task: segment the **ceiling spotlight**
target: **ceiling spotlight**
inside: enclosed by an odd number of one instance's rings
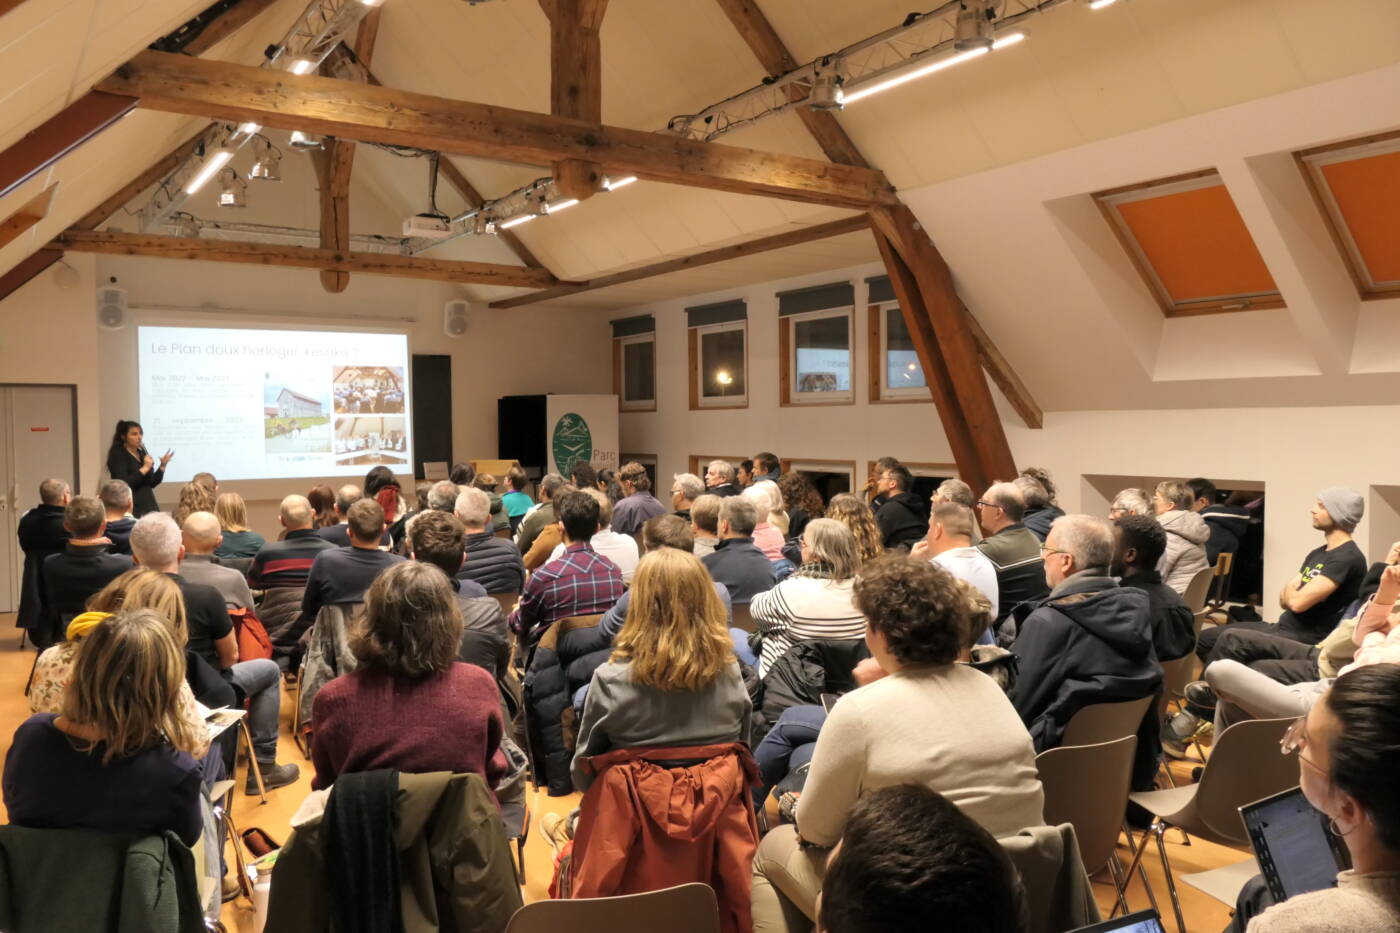
[[[289,143],[291,147],[300,151],[311,151],[323,148],[322,138],[316,135],[297,130],[291,132]]]
[[[831,112],[840,111],[844,105],[843,78],[836,69],[824,69],[818,71],[810,89],[806,102],[809,109],[818,112]]]
[[[292,73],[298,75],[305,75],[316,69],[317,63],[309,59],[300,58],[292,61],[288,66],[288,70]]]
[[[1090,10],[1098,10],[1106,8],[1114,4],[1117,0],[1085,0]]]
[[[252,122],[245,122],[238,125],[236,132],[240,135],[251,137],[260,132],[262,128],[259,124]]]
[[[954,48],[959,51],[969,51],[975,49],[990,49],[994,41],[992,22],[994,12],[988,0],[962,0],[956,19],[954,38]]]
[[[191,195],[196,193],[217,173],[232,159],[234,153],[231,149],[221,148],[209,155],[205,163],[184,189],[186,194]]]
[[[254,138],[252,142],[255,156],[255,160],[248,174],[248,178],[269,181],[280,181],[280,154],[266,138],[259,136]]]
[[[221,189],[217,201],[219,207],[228,207],[239,208],[246,207],[246,183],[232,167],[226,167],[220,174]]]

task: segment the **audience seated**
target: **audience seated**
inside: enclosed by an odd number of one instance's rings
[[[617,502],[613,508],[612,526],[614,531],[622,535],[637,535],[648,519],[666,513],[668,509],[651,493],[651,482],[644,466],[634,461],[625,464],[619,472],[618,479],[624,493],[624,498]]]
[[[747,458],[740,461],[735,467],[735,478],[734,482],[740,491],[752,484],[754,472],[754,464],[753,460]]]
[[[502,498],[496,489],[497,480],[494,475],[487,473],[478,473],[472,481],[471,486],[485,493],[488,499],[492,531],[498,535],[510,532],[510,522]]]
[[[1023,524],[1039,541],[1044,542],[1054,521],[1066,513],[1056,505],[1056,489],[1047,471],[1037,467],[1028,467],[1022,471],[1015,481],[1016,486],[1021,489],[1025,500],[1025,511],[1023,517]]]
[[[48,610],[55,615],[59,627],[53,630],[50,642],[61,639],[61,629],[84,610],[87,600],[114,579],[133,567],[130,556],[112,552],[105,530],[105,510],[100,500],[90,497],[78,496],[65,505],[63,527],[70,536],[62,552],[48,556],[44,561],[43,572]]]
[[[386,526],[399,520],[408,510],[409,504],[402,494],[401,487],[392,470],[383,464],[371,468],[367,473],[364,481],[363,496],[378,503],[384,512]],[[386,527],[384,545],[389,544]]]
[[[1285,750],[1298,752],[1300,785],[1306,798],[1329,822],[1332,830],[1347,848],[1352,867],[1338,874],[1336,887],[1302,894],[1257,913],[1270,900],[1260,881],[1246,886],[1233,928],[1239,931],[1248,920],[1248,933],[1295,933],[1337,930],[1352,933],[1389,933],[1400,928],[1400,808],[1393,781],[1400,768],[1400,668],[1391,662],[1344,673],[1285,740]],[[1247,904],[1250,895],[1258,897],[1258,903]]]
[[[387,768],[410,773],[443,771],[481,774],[493,788],[507,768],[500,746],[504,731],[495,680],[478,666],[457,662],[464,624],[448,578],[438,567],[417,561],[400,563],[381,573],[365,595],[363,621],[352,630],[350,645],[358,664],[354,672],[332,679],[316,695],[313,706],[312,756],[316,771],[313,788],[326,788],[341,774]]]
[[[835,520],[822,518],[809,523],[802,539],[802,562],[798,570],[768,590],[753,595],[749,608],[761,640],[758,672],[762,678],[794,643],[805,640],[837,640],[861,638],[865,630],[865,619],[853,603],[853,579],[859,567],[854,538],[848,528]]]
[[[538,530],[529,549],[523,553],[522,560],[526,570],[533,572],[551,560],[551,556],[564,539],[562,529],[557,518]],[[564,497],[581,489],[569,481],[559,486],[553,491],[551,501],[551,514],[557,517],[559,504]],[[590,490],[600,493],[603,499],[608,499],[607,494],[593,487],[586,487]]]
[[[725,585],[735,603],[746,605],[757,595],[772,588],[776,582],[772,562],[755,546],[752,536],[758,517],[753,501],[743,496],[729,496],[722,502],[718,524],[719,538],[715,551],[703,558],[703,562],[713,579]]]
[[[516,532],[521,521],[535,503],[525,491],[528,484],[528,478],[524,470],[518,466],[511,466],[505,477],[508,489],[502,498],[512,533]]]
[[[518,594],[523,589],[526,571],[521,555],[512,541],[496,536],[490,527],[489,498],[480,490],[469,487],[456,496],[452,512],[462,524],[465,536],[465,562],[455,576],[460,580],[469,580],[481,585],[488,594]]]
[[[190,650],[216,671],[248,700],[248,727],[252,737],[254,753],[266,787],[270,789],[290,784],[298,778],[299,770],[295,764],[277,765],[276,759],[280,698],[280,673],[277,663],[268,659],[239,660],[236,636],[222,596],[211,587],[186,580],[177,573],[183,550],[180,530],[168,515],[156,511],[139,520],[131,535],[133,558],[136,564],[169,575],[180,589],[185,604]],[[257,794],[257,784],[250,770],[244,792]]]
[[[586,489],[598,489],[606,492],[607,482],[600,479],[600,474],[588,460],[579,459],[570,464],[568,482],[581,490]],[[612,471],[604,471],[611,474]]]
[[[169,576],[147,569],[129,569],[92,596],[90,609],[78,615],[67,624],[65,640],[45,650],[38,657],[28,695],[30,710],[34,713],[60,713],[67,693],[79,647],[94,628],[117,612],[139,610],[152,610],[168,625],[177,646],[183,655],[187,634],[185,606],[179,588]],[[190,728],[194,741],[190,751],[197,757],[202,757],[210,746],[205,722],[198,712],[189,679],[187,675],[178,690],[179,715]]]
[[[990,678],[956,661],[969,628],[966,602],[953,577],[926,561],[892,554],[863,567],[855,586],[856,604],[868,621],[866,639],[883,675],[840,698],[823,725],[795,814],[796,824],[776,827],[761,842],[754,863],[753,910],[755,931],[786,930],[793,909],[815,920],[815,903],[830,852],[847,830],[850,814],[863,793],[914,782],[941,793],[995,837],[1043,824],[1043,797],[1030,738],[1007,698]]]
[[[36,713],[17,729],[6,757],[3,775],[4,800],[10,822],[21,826],[151,834],[170,830],[192,847],[202,833],[201,768],[192,756],[200,747],[201,735],[181,711],[184,661],[168,621],[150,609],[122,610],[93,627],[79,647],[60,714]]]
[[[435,511],[450,512],[454,510],[456,502],[463,489],[451,481],[444,480],[432,484],[429,488],[426,501],[426,509]],[[490,500],[485,491],[479,490],[488,503],[488,516]]]
[[[880,531],[871,508],[860,498],[852,494],[846,493],[833,496],[827,507],[825,517],[839,521],[850,529],[856,542],[857,556],[862,564],[884,553]]]
[[[337,603],[353,603],[361,601],[365,592],[380,573],[393,565],[404,561],[403,557],[380,549],[379,543],[385,524],[385,513],[376,501],[362,498],[349,507],[347,520],[349,546],[323,550],[315,556],[308,574],[301,609],[303,620],[311,625],[322,606]]]
[[[691,505],[689,518],[694,539],[693,552],[702,559],[715,551],[718,544],[718,525],[721,506],[723,501],[721,497],[708,493],[695,499]]]
[[[689,522],[691,508],[695,500],[705,494],[704,482],[693,473],[680,473],[674,475],[670,491],[674,514]]]
[[[774,524],[776,516],[782,509],[781,495],[776,484],[766,480],[761,480],[745,488],[741,494],[754,504],[756,522],[751,536],[754,544],[768,560],[775,561],[784,558],[782,553],[785,537],[784,533]]]
[[[191,479],[190,483],[204,486],[206,489],[217,497],[219,493],[219,488],[217,479],[214,474],[206,471],[202,471],[195,474]]]
[[[807,523],[813,519],[823,517],[825,509],[821,496],[803,473],[793,470],[781,475],[778,481],[779,490],[785,504],[789,522],[786,535],[789,540],[801,538]]]
[[[781,474],[781,462],[775,453],[764,451],[754,455],[752,462],[752,474],[748,484],[751,485],[766,481],[777,483]]]
[[[937,930],[946,933],[1021,933],[1028,928],[1027,911],[1020,875],[999,843],[946,797],[920,784],[901,784],[868,792],[853,806],[841,841],[831,853],[818,902],[818,928],[825,933],[904,933],[911,930]]]
[[[415,517],[408,527],[408,540],[411,559],[436,566],[449,576],[463,624],[458,660],[479,666],[498,678],[508,675],[510,662],[510,644],[509,631],[500,604],[477,583],[454,576],[462,567],[465,556],[465,533],[462,524],[453,516],[434,509]],[[503,539],[497,539],[514,554],[513,545]]]
[[[1014,629],[1003,631],[1003,624],[1017,605],[1023,602],[1040,599],[1048,592],[1041,543],[1022,523],[1025,505],[1022,491],[1011,483],[993,483],[978,502],[978,520],[985,538],[975,546],[992,562],[996,570],[998,589],[998,610],[994,625],[998,632],[998,640],[1004,646],[1016,637]]]
[[[727,461],[721,460],[712,460],[707,466],[704,480],[707,491],[711,494],[724,498],[740,495],[740,487],[735,484],[736,475],[734,466]]]
[[[1220,553],[1235,554],[1250,522],[1250,514],[1243,506],[1218,503],[1219,494],[1215,485],[1209,480],[1200,477],[1185,482],[1194,497],[1192,507],[1206,523],[1210,535],[1206,544],[1207,559],[1210,566],[1215,566]]]
[[[598,502],[600,527],[590,540],[590,545],[598,555],[612,562],[620,570],[624,584],[630,584],[640,559],[638,544],[632,535],[619,533],[613,529],[614,510],[605,493],[595,489],[589,489],[582,492]],[[563,556],[565,547],[562,541],[549,554],[548,561],[552,562]]]
[[[113,479],[102,484],[99,488],[99,497],[104,506],[106,525],[105,535],[111,542],[111,551],[129,555],[130,551],[128,538],[136,520],[131,514],[133,505],[131,488],[123,480]]]
[[[1167,547],[1157,569],[1164,583],[1183,595],[1196,575],[1208,566],[1205,544],[1209,537],[1209,531],[1204,520],[1190,508],[1195,498],[1190,489],[1180,482],[1165,481],[1157,485],[1151,501],[1158,521],[1167,533]]]
[[[1059,746],[1064,727],[1081,708],[1098,703],[1130,700],[1155,694],[1163,676],[1155,652],[1149,618],[1149,597],[1143,589],[1120,586],[1108,574],[1114,551],[1114,536],[1106,521],[1088,515],[1069,515],[1057,520],[1044,547],[1047,582],[1053,587],[1045,599],[1021,605],[1016,611],[1017,637],[1011,649],[1019,659],[1018,678],[1010,698],[1030,732],[1038,752]]]
[[[935,503],[931,511],[926,538],[914,544],[911,555],[933,561],[955,577],[966,582],[986,597],[990,606],[991,617],[995,619],[999,613],[999,591],[996,568],[985,554],[973,545],[973,533],[976,522],[971,508],[953,501]]]
[[[228,609],[250,610],[253,606],[253,599],[244,575],[231,568],[219,565],[215,556],[222,537],[219,518],[209,512],[195,512],[187,517],[181,530],[184,550],[180,563],[180,575],[192,583],[210,586],[219,593]]]
[[[205,483],[190,482],[181,487],[176,509],[172,514],[177,526],[181,526],[186,518],[195,511],[214,512],[217,498],[211,486]]]
[[[317,530],[337,523],[339,519],[335,505],[336,498],[333,490],[328,485],[317,485],[310,490],[306,497],[313,511],[312,527]]]
[[[1125,515],[1156,516],[1152,503],[1152,496],[1146,490],[1138,488],[1128,488],[1119,492],[1115,497],[1109,511],[1109,519],[1114,520]]]
[[[726,626],[724,607],[698,558],[677,548],[663,547],[647,553],[639,566],[625,621],[615,639],[612,658],[594,671],[578,730],[577,748],[572,769],[574,786],[586,791],[594,777],[581,763],[583,759],[613,750],[652,746],[700,746],[749,741],[752,705],[742,679]]]
[[[299,640],[315,619],[302,619],[301,608],[306,581],[316,555],[336,546],[318,535],[313,527],[318,519],[308,498],[298,495],[288,495],[279,505],[279,520],[284,530],[280,540],[266,543],[253,558],[247,574],[249,586],[265,591],[257,612],[272,642],[274,659],[283,667],[292,668]]]
[[[17,627],[25,629],[34,645],[42,650],[58,640],[60,623],[56,612],[48,604],[44,575],[44,564],[48,557],[63,552],[70,535],[64,525],[66,508],[72,497],[69,484],[60,479],[53,478],[42,481],[39,488],[41,504],[29,510],[20,518],[17,528],[17,537],[24,556],[21,593],[16,622]]]
[[[624,590],[621,573],[613,562],[599,555],[589,542],[599,527],[601,510],[598,500],[582,492],[572,492],[560,496],[558,503],[559,523],[566,549],[560,559],[549,563],[530,576],[518,605],[509,618],[510,626],[525,646],[533,646],[553,623],[562,618],[603,613],[616,602]]]
[[[884,548],[910,547],[926,534],[930,504],[913,492],[913,477],[909,470],[900,464],[883,471],[878,491],[885,497],[875,512]]]
[[[223,538],[214,556],[220,558],[252,558],[263,546],[266,540],[259,534],[249,529],[246,504],[241,494],[229,492],[219,494],[215,502],[214,514],[217,516]]]
[[[536,538],[544,528],[557,522],[553,499],[565,482],[559,474],[549,473],[544,476],[539,484],[540,502],[528,512],[519,524],[515,539],[518,550],[523,555],[530,551]]]
[[[348,484],[341,487],[336,493],[334,509],[338,521],[315,530],[317,535],[337,547],[345,548],[351,545],[348,520],[350,508],[357,502],[366,497],[360,487],[353,484]],[[392,540],[386,528],[378,542],[379,546],[391,546]],[[386,515],[386,524],[391,522],[390,518]]]

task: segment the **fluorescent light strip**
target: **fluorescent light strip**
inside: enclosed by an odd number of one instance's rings
[[[497,229],[509,229],[534,219],[538,215],[530,214],[525,214],[497,224]]]
[[[848,90],[844,94],[842,103],[849,104],[871,95],[946,69],[953,66],[986,54],[990,49],[980,48],[941,59],[896,75],[882,81]],[[990,48],[997,50],[1019,43],[1026,38],[1025,33],[1011,33],[996,40]]]
[[[251,137],[255,135],[262,129],[261,125],[251,122],[247,122],[240,124],[237,128],[237,133]]]
[[[1090,10],[1098,10],[1106,8],[1114,4],[1117,0],[1091,0],[1089,7]]]
[[[226,149],[221,149],[210,155],[204,165],[184,189],[186,194],[191,195],[196,193],[222,168],[231,160],[234,154],[232,150]]]
[[[296,59],[291,64],[288,69],[292,73],[298,75],[304,75],[312,71],[317,67],[316,63],[307,59]]]
[[[627,176],[615,180],[609,179],[607,185],[609,191],[617,190],[619,188],[624,187],[637,181],[637,176]]]
[[[550,202],[548,205],[548,210],[550,214],[557,212],[576,205],[580,202],[576,199],[567,199],[556,202]]]

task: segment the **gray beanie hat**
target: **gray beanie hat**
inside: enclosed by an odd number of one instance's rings
[[[1330,487],[1321,491],[1317,498],[1337,525],[1343,530],[1349,533],[1353,531],[1363,516],[1364,512],[1364,498],[1353,490],[1343,487]]]

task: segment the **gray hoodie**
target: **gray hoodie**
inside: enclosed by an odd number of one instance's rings
[[[1187,588],[1197,573],[1209,566],[1204,544],[1209,540],[1209,527],[1197,512],[1175,509],[1157,516],[1159,523],[1167,533],[1166,550],[1157,567],[1163,582],[1184,596]],[[1193,612],[1200,608],[1192,606]]]

